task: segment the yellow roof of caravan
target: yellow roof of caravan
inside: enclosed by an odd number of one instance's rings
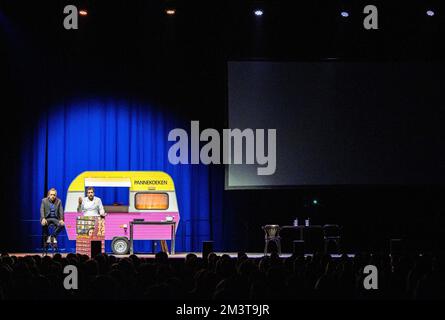
[[[84,192],[86,186],[125,186],[130,188],[130,191],[174,191],[174,184],[172,179],[169,174],[161,171],[85,171],[78,175],[71,183],[68,189],[68,192],[77,192],[79,191]]]

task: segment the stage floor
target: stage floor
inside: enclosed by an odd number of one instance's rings
[[[186,252],[184,253],[178,253],[168,256],[171,258],[177,258],[181,259],[185,258],[187,254],[192,253],[196,254],[198,257],[202,258],[202,252]],[[9,253],[7,254],[12,255],[20,257],[31,255],[44,255],[43,253],[35,252],[30,252],[28,253]],[[246,253],[248,258],[252,258],[257,259],[263,257],[265,253]],[[154,258],[156,254],[140,253],[136,253],[135,255],[141,258]],[[218,255],[228,254],[231,258],[236,258],[238,254],[237,252],[214,252]],[[116,257],[120,258],[129,257],[129,254],[125,255],[116,255],[109,253],[106,254],[117,256]],[[282,253],[279,258],[287,258],[291,256],[291,254]],[[342,256],[339,254],[331,254],[331,258],[339,258]],[[69,253],[61,252],[59,253],[64,257]],[[46,255],[52,256],[56,253],[50,252]],[[348,254],[348,257],[354,257],[354,254]],[[305,254],[305,256],[312,256],[312,254]]]

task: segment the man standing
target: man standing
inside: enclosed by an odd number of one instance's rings
[[[61,200],[57,198],[57,193],[56,189],[52,188],[48,191],[46,198],[42,199],[40,211],[40,219],[42,227],[43,236],[47,243],[52,243],[56,244],[57,240],[56,238],[60,232],[64,227],[64,213],[62,204]],[[54,224],[55,228],[54,234],[51,237],[49,234],[49,226]]]
[[[79,196],[79,204],[77,208],[77,210],[80,214],[81,212],[86,216],[99,216],[104,217],[106,214],[100,198],[94,196],[94,188],[92,187],[88,187],[87,190],[87,197],[83,198]]]

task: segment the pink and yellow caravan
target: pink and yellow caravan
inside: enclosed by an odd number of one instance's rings
[[[133,240],[172,240],[172,252],[174,247],[174,236],[178,226],[180,218],[173,179],[166,173],[158,171],[86,171],[77,176],[71,183],[68,190],[65,204],[65,224],[69,240],[76,240],[76,218],[82,214],[77,212],[78,199],[85,196],[86,187],[123,187],[128,188],[129,192],[128,206],[119,205],[103,206],[107,214],[105,220],[105,240],[113,240],[112,245],[113,253],[124,254],[130,250],[130,222],[145,223],[134,228]],[[171,224],[163,224],[163,222],[175,222],[174,231]],[[95,196],[101,197],[100,193]]]

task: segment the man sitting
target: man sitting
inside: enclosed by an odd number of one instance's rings
[[[57,244],[57,237],[60,232],[64,227],[64,213],[62,204],[61,200],[57,198],[57,193],[56,189],[52,188],[48,191],[46,198],[42,199],[40,211],[40,219],[42,227],[42,232],[47,244],[52,243]],[[49,235],[49,228],[50,224],[55,226],[55,230],[52,236]]]

